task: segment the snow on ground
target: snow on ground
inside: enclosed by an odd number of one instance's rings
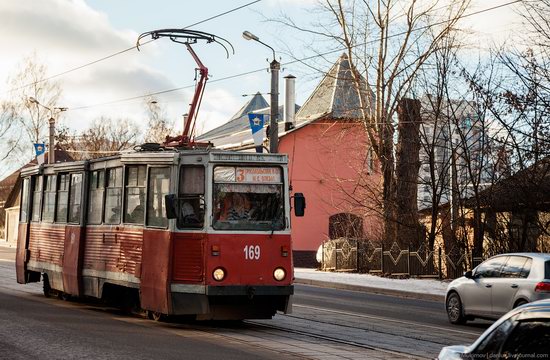
[[[396,290],[407,292],[440,295],[445,295],[448,282],[431,279],[394,279],[364,274],[332,272],[319,271],[314,269],[302,268],[295,268],[295,278],[298,279],[321,281],[337,283],[349,285]]]

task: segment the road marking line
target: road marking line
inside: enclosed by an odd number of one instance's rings
[[[462,334],[472,335],[478,337],[481,333],[467,332],[469,331],[457,330],[438,326],[430,325],[414,322],[399,320],[394,319],[385,317],[355,313],[346,312],[346,311],[333,310],[325,308],[303,305],[293,304],[293,307],[306,308],[327,312],[344,315],[357,317],[368,318],[377,320],[388,321],[403,324],[415,326],[419,326],[432,329],[449,331]]]

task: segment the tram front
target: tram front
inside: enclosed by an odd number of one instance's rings
[[[203,166],[182,164],[178,180],[179,186],[177,204],[174,208],[177,216],[177,228],[173,240],[171,296],[171,306],[173,314],[196,314],[198,319],[225,319],[270,318],[278,311],[291,312],[290,298],[293,293],[293,276],[290,221],[290,196],[288,183],[287,156],[279,154],[262,154],[213,152],[208,155],[209,162]],[[305,203],[298,193],[295,202],[296,215],[301,216]]]

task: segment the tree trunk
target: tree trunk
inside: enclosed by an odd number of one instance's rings
[[[396,173],[396,179],[397,217],[398,221],[397,226],[397,237],[398,243],[402,248],[406,247],[410,244],[415,251],[423,242],[423,231],[419,221],[417,201],[418,183],[418,177],[420,165],[419,157],[420,147],[421,146],[419,133],[421,120],[420,113],[420,100],[402,98],[399,102],[398,109],[398,130],[399,134],[397,146]]]
[[[482,223],[480,207],[478,205],[474,210],[473,224],[474,234],[473,255],[476,257],[483,257],[483,232],[484,234]]]
[[[395,190],[396,184],[394,167],[393,142],[393,128],[390,123],[384,128],[383,137],[381,144],[381,154],[380,158],[383,178],[383,199],[384,233],[384,243],[389,247],[397,240],[396,203]]]

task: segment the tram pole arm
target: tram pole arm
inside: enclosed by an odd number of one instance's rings
[[[188,121],[184,125],[184,129],[182,135],[182,142],[190,142],[194,128],[196,119],[195,118],[195,114],[198,112],[204,91],[207,79],[208,79],[208,68],[204,66],[204,65],[198,57],[197,55],[189,44],[185,44],[188,50],[193,58],[197,64],[200,75],[200,79],[197,85],[190,107],[188,114]]]

